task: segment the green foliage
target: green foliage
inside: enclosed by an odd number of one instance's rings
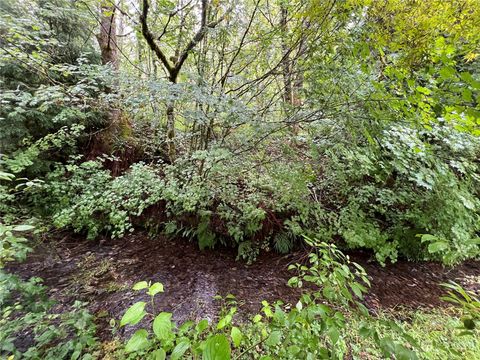
[[[368,285],[365,272],[358,264],[350,263],[347,257],[335,247],[315,240],[305,239],[315,252],[310,257],[310,266],[294,266],[299,274],[288,282],[293,285],[302,286],[303,282],[310,282],[320,289],[306,292],[293,308],[289,309],[280,302],[273,304],[263,301],[262,310],[240,328],[234,325],[234,317],[236,310],[234,298],[230,295],[223,299],[228,306],[222,309],[219,319],[210,325],[206,319],[195,323],[189,321],[177,327],[171,320],[172,314],[163,312],[159,314],[145,312],[146,302],[136,302],[125,313],[120,322],[120,326],[136,324],[141,319],[148,317],[153,318],[152,330],[140,329],[133,334],[122,349],[118,350],[116,356],[131,358],[163,358],[169,355],[173,358],[232,359],[244,357],[255,359],[314,359],[318,358],[343,359],[347,351],[347,320],[345,315],[348,310],[349,303],[356,302],[361,310],[357,315],[365,320],[358,334],[373,341],[385,357],[417,359],[415,352],[403,345],[404,342],[415,344],[414,340],[406,335],[401,328],[388,321],[384,321],[383,325],[393,331],[401,341],[383,337],[369,324],[372,320],[364,307],[354,299],[360,299],[367,290],[356,278]],[[149,292],[159,283],[151,284],[143,281],[133,286],[138,291],[145,290]],[[351,272],[349,265],[353,266],[355,270]]]
[[[327,173],[332,174],[321,182],[320,188],[330,189],[328,202],[340,210],[334,225],[348,246],[353,248],[364,247],[373,249],[378,260],[382,262],[389,258],[395,260],[399,254],[414,259],[438,259],[450,264],[477,255],[479,250],[478,233],[478,165],[475,160],[479,151],[476,139],[471,135],[455,131],[450,125],[444,124],[429,130],[418,130],[407,127],[395,126],[385,131],[377,137],[378,147],[359,146],[355,149],[340,144],[332,154]],[[420,238],[421,234],[430,234]]]
[[[94,359],[89,353],[94,351],[97,345],[95,337],[95,327],[92,316],[84,309],[84,304],[77,301],[69,310],[62,313],[53,311],[54,302],[47,297],[45,287],[41,285],[41,279],[36,277],[24,280],[3,270],[6,261],[21,261],[25,259],[27,253],[31,250],[27,243],[27,239],[18,236],[21,232],[31,231],[34,227],[30,225],[18,225],[12,226],[0,224],[0,347],[0,355],[29,359],[47,358],[64,359]]]
[[[283,253],[290,251],[301,233],[316,234],[328,242],[337,233],[349,248],[371,248],[382,264],[388,259],[395,261],[399,255],[413,259],[437,259],[449,264],[476,256],[479,252],[478,228],[479,208],[477,189],[479,177],[477,158],[479,151],[476,140],[472,135],[454,130],[450,125],[442,124],[427,130],[397,125],[388,127],[376,136],[377,146],[361,143],[355,147],[341,143],[328,150],[328,160],[318,171],[326,174],[315,179],[314,170],[265,166],[262,176],[241,173],[247,159],[238,161],[227,151],[200,152],[187,159],[180,159],[173,165],[136,163],[123,175],[115,177],[102,168],[101,161],[75,162],[59,167],[47,177],[45,185],[39,188],[36,196],[53,216],[54,222],[58,227],[72,226],[77,232],[86,230],[89,239],[105,232],[119,238],[133,229],[133,224],[147,210],[155,209],[163,214],[155,221],[167,234],[197,238],[201,250],[219,243],[238,246],[240,257],[250,261],[257,256],[259,249],[272,247]],[[319,143],[313,149],[320,152],[325,144]],[[323,196],[318,199],[316,194],[321,192]]]
[[[103,126],[105,109],[101,99],[109,83],[110,73],[107,69],[98,65],[99,60],[87,35],[94,23],[86,17],[86,9],[81,5],[63,0],[34,1],[27,4],[21,1],[7,0],[0,8],[0,41],[2,45],[0,52],[0,153],[6,167],[15,173],[21,172],[30,178],[43,176],[56,161],[64,161],[71,155],[78,151],[76,147],[81,134],[81,145],[86,141],[85,133]]]
[[[60,227],[70,226],[76,231],[86,230],[88,238],[93,238],[105,232],[119,238],[129,231],[133,231],[133,222],[147,210],[155,209],[163,215],[158,217],[157,224],[164,226],[164,232],[197,238],[200,248],[213,247],[217,242],[239,246],[239,255],[248,259],[254,257],[258,251],[259,243],[283,228],[283,218],[277,219],[275,215],[284,212],[301,213],[307,218],[309,209],[304,205],[308,193],[306,188],[296,191],[297,197],[293,203],[292,195],[279,190],[281,186],[289,186],[288,181],[276,178],[277,174],[266,174],[260,179],[255,179],[246,174],[239,178],[238,172],[241,165],[233,160],[230,153],[216,152],[212,154],[200,154],[192,160],[179,161],[174,165],[148,165],[140,163],[134,164],[125,174],[115,177],[102,168],[102,161],[89,161],[78,164],[74,161],[68,165],[60,166],[48,175],[43,186],[39,187],[34,195],[37,206],[47,208],[53,217],[54,224]],[[290,231],[284,235],[286,239],[280,251],[289,251],[292,247],[296,232]],[[203,171],[199,175],[198,162],[202,163]],[[292,229],[295,220],[291,218],[289,224]],[[251,240],[259,235],[258,241]],[[298,170],[297,176],[304,175]],[[274,180],[276,186],[270,185]]]
[[[475,358],[480,346],[477,333],[472,335],[460,336],[458,328],[459,321],[457,313],[451,309],[434,309],[426,311],[415,309],[395,309],[394,311],[388,310],[381,311],[368,323],[370,328],[376,329],[386,339],[400,339],[395,329],[401,329],[403,334],[414,339],[421,350],[417,352],[418,358],[427,360],[434,359],[465,359]],[[349,317],[346,337],[350,347],[352,359],[376,358],[385,358],[375,343],[373,337],[362,337],[359,341],[357,329],[361,328],[365,323],[364,319]]]
[[[32,250],[26,245],[27,240],[23,237],[17,236],[22,232],[31,230],[35,227],[28,225],[24,225],[10,226],[0,223],[0,268],[3,268],[6,262],[11,261],[20,261],[25,260],[27,253]]]
[[[463,314],[462,318],[463,328],[461,335],[474,335],[480,321],[480,300],[474,292],[465,290],[457,283],[452,282],[450,283],[442,284],[448,291],[446,296],[442,297],[442,299],[460,307]]]
[[[40,284],[41,280],[37,278],[32,278],[27,281],[22,280],[12,275],[0,271],[0,281],[2,288],[0,299],[1,316],[0,321],[0,354],[7,357],[12,354],[15,358],[36,359],[40,358],[71,359],[93,359],[93,355],[87,355],[94,352],[97,345],[95,337],[95,327],[92,316],[84,309],[84,304],[77,302],[67,311],[63,313],[56,313],[52,311],[53,302],[46,296],[44,287]],[[24,338],[18,334],[24,334]]]
[[[87,237],[93,239],[101,233],[108,231],[115,237],[120,237],[132,229],[131,218],[141,215],[144,210],[159,201],[163,185],[156,173],[154,168],[140,163],[134,165],[126,175],[113,178],[108,170],[104,170],[100,162],[88,161],[77,165],[73,163],[58,167],[54,172],[50,173],[43,188],[39,190],[37,198],[39,206],[51,207],[53,203],[53,223],[60,227],[70,226],[76,231],[87,230]],[[44,191],[48,194],[47,203],[44,203]],[[68,177],[66,182],[64,176]]]
[[[294,265],[290,265],[289,269],[296,269],[299,275],[289,280],[289,285],[292,286],[302,287],[304,282],[311,283],[322,291],[313,293],[314,298],[325,299],[331,303],[339,305],[344,305],[355,304],[360,307],[362,311],[369,313],[360,302],[363,298],[363,294],[367,292],[370,282],[364,269],[358,264],[354,262],[350,262],[349,257],[344,255],[335,245],[322,242],[305,237],[306,244],[310,246],[313,250],[309,255],[309,266],[302,265],[298,264]]]

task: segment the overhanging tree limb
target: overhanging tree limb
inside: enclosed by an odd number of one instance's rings
[[[184,50],[180,54],[174,64],[171,64],[167,57],[157,43],[153,34],[148,27],[148,19],[149,4],[148,0],[143,0],[143,8],[140,16],[140,20],[142,28],[142,33],[149,46],[160,60],[166,69],[169,75],[169,79],[172,83],[176,83],[178,75],[183,65],[190,53],[205,36],[209,29],[215,28],[219,23],[223,21],[226,17],[233,9],[234,5],[228,8],[220,18],[214,21],[207,22],[208,9],[209,5],[208,0],[202,0],[201,5],[201,21],[200,28],[188,43]]]
[[[170,75],[174,69],[174,68],[169,62],[166,56],[160,48],[156,42],[154,36],[150,30],[148,26],[147,17],[148,17],[149,5],[148,0],[143,0],[143,8],[140,17],[141,26],[142,30],[142,34],[145,39],[152,50],[160,60]]]

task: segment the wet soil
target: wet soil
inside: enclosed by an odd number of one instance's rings
[[[119,319],[127,308],[136,301],[150,301],[144,293],[130,290],[134,283],[144,280],[164,283],[165,293],[156,296],[155,311],[173,311],[175,321],[182,322],[188,319],[212,319],[222,305],[222,301],[213,299],[215,295],[234,294],[242,317],[259,309],[262,300],[273,301],[281,299],[285,303],[295,304],[299,296],[299,290],[288,287],[285,282],[294,274],[287,270],[288,265],[305,260],[305,252],[298,252],[284,256],[273,253],[264,253],[251,265],[235,260],[235,252],[227,249],[199,251],[195,244],[184,239],[150,238],[145,233],[137,233],[121,239],[98,242],[91,242],[70,235],[37,247],[24,263],[13,266],[10,270],[25,278],[36,276],[43,278],[51,296],[57,300],[60,308],[79,300],[89,302],[88,309],[98,317],[100,337],[108,338],[108,323],[111,318]],[[445,292],[438,284],[452,280],[460,283],[469,289],[480,293],[480,261],[470,261],[450,269],[434,262],[414,263],[401,261],[382,267],[370,258],[369,254],[358,252],[350,254],[351,259],[364,266],[371,280],[372,286],[365,300],[367,307],[373,311],[400,307],[411,308],[429,308],[447,306],[439,299]]]

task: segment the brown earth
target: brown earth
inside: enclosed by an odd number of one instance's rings
[[[286,282],[293,274],[287,270],[288,265],[305,259],[305,253],[299,252],[284,256],[273,253],[263,253],[252,266],[235,260],[235,253],[228,249],[199,251],[195,244],[182,239],[150,238],[143,233],[137,233],[124,238],[102,242],[91,242],[69,235],[63,239],[38,246],[24,263],[13,266],[9,269],[25,278],[36,276],[43,278],[51,296],[58,301],[58,310],[76,300],[87,301],[89,310],[99,318],[99,335],[103,338],[108,337],[108,323],[111,318],[119,319],[127,308],[134,302],[148,299],[142,292],[136,292],[130,289],[136,282],[144,280],[164,283],[165,293],[156,296],[155,311],[171,311],[178,323],[188,319],[213,318],[221,306],[221,301],[213,300],[213,296],[232,294],[236,297],[240,314],[246,315],[259,309],[261,300],[273,301],[281,299],[286,303],[296,303],[300,290],[287,287]],[[373,311],[398,307],[413,308],[429,308],[446,306],[439,298],[445,292],[438,284],[451,280],[455,281],[474,291],[480,291],[480,261],[470,261],[450,269],[434,262],[415,263],[402,261],[383,267],[371,260],[369,254],[358,252],[350,254],[351,259],[364,266],[371,279],[372,286],[365,300],[367,307]]]

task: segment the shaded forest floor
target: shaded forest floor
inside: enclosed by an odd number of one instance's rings
[[[124,238],[100,243],[88,241],[69,235],[57,240],[39,245],[24,263],[13,265],[9,269],[25,278],[36,276],[43,278],[51,296],[58,301],[58,311],[77,300],[89,302],[88,309],[97,316],[100,337],[107,338],[110,318],[119,319],[127,308],[134,302],[145,299],[145,295],[135,292],[130,288],[138,281],[158,281],[164,284],[166,292],[156,297],[155,310],[173,312],[175,320],[181,322],[188,319],[212,318],[219,310],[222,301],[212,299],[216,295],[234,294],[237,300],[240,316],[259,310],[261,300],[274,301],[280,299],[285,303],[296,303],[300,290],[289,288],[286,283],[293,273],[287,270],[288,264],[305,261],[305,253],[298,252],[283,256],[272,252],[262,254],[254,264],[250,265],[235,260],[235,252],[228,250],[211,250],[199,251],[196,244],[182,239],[173,240],[162,237],[150,238],[144,233],[139,232]],[[458,282],[468,289],[480,292],[480,261],[470,261],[450,269],[434,262],[414,263],[403,261],[382,267],[365,253],[350,253],[350,258],[364,266],[372,282],[372,286],[365,300],[366,306],[373,311],[403,308],[411,309],[422,308],[426,309],[448,306],[439,299],[445,292],[438,284],[452,280]]]

